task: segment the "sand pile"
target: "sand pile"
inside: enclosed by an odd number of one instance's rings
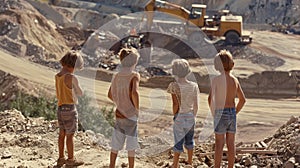
[[[1,71],[0,72],[0,93],[1,93],[0,97],[1,109],[6,109],[11,102],[11,101],[15,100],[17,95],[21,92],[27,94],[35,96],[39,96],[37,95],[42,92],[46,93],[45,90],[47,89],[38,88],[41,86],[39,85],[24,79],[19,78],[8,73]]]
[[[67,49],[66,43],[64,38],[55,30],[57,28],[53,22],[49,21],[25,0],[13,1],[15,0],[0,0],[0,12],[1,10],[0,20],[1,24],[0,29],[0,37],[1,43],[0,47],[4,50],[9,52],[17,56],[32,58],[34,62],[38,62],[48,60],[54,60],[60,57]]]
[[[46,167],[54,165],[57,155],[57,134],[58,136],[57,127],[57,121],[46,121],[42,118],[26,118],[22,115],[20,111],[14,110],[10,110],[8,111],[0,112],[0,145],[0,159],[0,167]],[[89,146],[90,142],[88,136],[82,132],[77,135],[75,139],[75,143],[77,147],[80,146],[85,149]]]
[[[235,167],[240,168],[244,168],[248,167],[255,168],[261,167],[274,168],[296,168],[300,167],[300,138],[299,133],[300,117],[292,117],[289,121],[278,129],[278,130],[274,135],[254,144],[244,144],[242,143],[236,144],[237,148],[236,147],[237,151]],[[212,140],[210,143],[204,143],[196,146],[195,148],[193,162],[194,163],[193,167],[202,168],[207,168],[212,166],[214,162],[213,156],[214,152],[214,144]],[[172,160],[173,156],[171,149],[164,152],[158,156],[154,157],[152,161],[159,167],[168,167],[172,164]],[[182,167],[186,166],[186,160],[187,156],[185,151],[180,157],[180,164]],[[224,152],[222,165],[226,167],[227,165],[226,159],[226,155]],[[225,152],[228,149],[224,148]]]
[[[0,112],[0,163],[0,167],[20,166],[29,167],[51,167],[55,164],[55,160],[57,156],[57,142],[58,129],[56,120],[51,121],[47,121],[42,118],[25,118],[20,111],[14,110]],[[256,143],[252,144],[244,144],[242,143],[236,144],[237,148],[236,162],[235,165],[237,168],[256,167],[272,167],[282,168],[299,167],[300,145],[299,129],[300,121],[300,117],[292,117],[289,121],[278,129],[274,135]],[[87,162],[86,167],[104,167],[108,165],[109,144],[109,140],[102,135],[89,130],[85,132],[79,132],[75,138],[76,155]],[[166,139],[156,136],[154,137],[140,137],[139,142],[141,149],[137,151],[137,167],[158,167],[170,167],[173,159],[172,145],[172,139]],[[193,167],[207,168],[213,165],[214,143],[213,139],[209,139],[204,143],[197,142],[193,159]],[[180,165],[186,168],[186,151],[180,156]],[[120,154],[121,160],[117,165],[126,165],[126,153],[122,152]],[[224,156],[223,166],[227,166],[225,151]]]
[[[270,148],[274,149],[278,151],[278,155],[281,156],[282,160],[285,164],[284,163],[285,166],[293,164],[295,167],[299,167],[300,163],[300,118],[298,117],[291,117],[289,121],[284,125],[280,127],[274,135],[274,136],[269,138],[264,141],[266,141],[270,140]]]

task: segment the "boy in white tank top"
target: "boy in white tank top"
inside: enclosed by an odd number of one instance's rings
[[[128,156],[129,168],[133,168],[134,164],[135,150],[139,148],[138,144],[137,135],[137,120],[139,112],[139,96],[138,89],[140,78],[139,73],[134,71],[134,69],[138,61],[139,55],[136,49],[133,48],[129,49],[122,49],[119,54],[121,62],[121,67],[119,72],[113,77],[110,88],[108,93],[108,97],[115,103],[116,107],[116,119],[115,128],[112,137],[111,145],[110,164],[110,168],[114,168],[119,149],[121,151],[126,140],[126,149],[128,152]]]

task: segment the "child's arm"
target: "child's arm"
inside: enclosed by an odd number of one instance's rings
[[[170,94],[172,95],[173,109],[173,114],[174,116],[177,112],[178,114],[179,109],[179,105],[178,100],[176,94]]]
[[[83,94],[83,92],[79,84],[78,80],[74,75],[72,80],[74,88],[74,89],[76,96],[82,96]]]
[[[198,105],[199,101],[198,103],[199,99],[199,90],[197,85],[196,88],[196,93],[193,106],[194,113],[194,117],[196,117],[198,110]]]
[[[212,114],[213,117],[215,113],[215,110],[213,106],[214,104],[213,95],[215,94],[214,91],[215,84],[214,79],[213,79],[211,83],[211,87],[208,98],[208,102],[210,110]]]
[[[75,94],[77,95],[75,96],[82,96],[83,94],[83,92],[80,86],[79,85],[78,79],[73,75],[71,74],[67,74],[65,77],[65,84],[66,84],[68,88],[73,89]]]
[[[111,90],[111,85],[108,92],[108,98],[113,101]]]
[[[134,77],[132,80],[133,83],[132,88],[132,94],[131,92],[133,104],[137,111],[137,115],[138,117],[139,109],[139,94],[138,90],[139,84],[139,79],[138,77]]]
[[[238,114],[243,107],[246,101],[245,96],[241,87],[239,83],[238,82],[237,95],[238,99],[239,99],[238,103],[236,107],[236,114]]]

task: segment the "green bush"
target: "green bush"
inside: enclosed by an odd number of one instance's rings
[[[79,121],[85,130],[92,130],[95,132],[100,133],[106,136],[110,136],[112,132],[114,123],[114,114],[113,107],[109,108],[105,106],[100,109],[96,107],[97,106],[91,104],[92,100],[91,96],[85,95],[81,97],[79,97],[79,101],[77,106],[79,117]]]
[[[81,124],[84,130],[91,130],[97,133],[100,133],[106,136],[110,136],[112,132],[114,123],[114,107],[108,108],[105,106],[100,109],[95,107],[92,103],[92,98],[88,95],[83,96],[79,97],[77,108],[79,117],[79,121]],[[22,112],[23,115],[27,117],[43,117],[47,120],[52,120],[57,119],[56,113],[57,111],[57,101],[55,97],[51,97],[43,96],[37,97],[27,94],[20,92],[18,92],[15,99],[10,103],[9,108],[10,109],[14,108]]]
[[[37,97],[27,94],[20,92],[18,92],[15,99],[10,103],[9,108],[14,108],[22,112],[23,115],[27,117],[43,117],[47,120],[52,120],[56,118],[57,101],[54,97],[50,98],[46,96],[43,96]]]

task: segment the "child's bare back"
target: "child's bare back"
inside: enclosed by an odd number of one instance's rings
[[[232,75],[230,71],[231,71],[234,65],[233,59],[231,53],[225,50],[221,50],[216,56],[214,60],[214,65],[216,70],[220,72],[221,74],[213,79],[209,96],[208,101],[214,120],[215,142],[215,161],[214,168],[220,168],[222,159],[223,149],[225,142],[226,138],[226,142],[228,151],[228,168],[234,168],[235,152],[235,144],[236,122],[236,114],[241,110],[245,103],[245,97],[237,78]],[[235,98],[238,97],[238,103],[239,104],[235,105]]]
[[[212,84],[216,91],[214,95],[215,95],[215,109],[231,108],[235,108],[235,99],[237,95],[238,92],[240,92],[239,82],[238,81],[233,75],[229,74],[221,74],[213,79]]]
[[[240,111],[243,106],[245,102],[245,97],[240,85],[240,84],[237,78],[233,76],[230,72],[234,65],[234,63],[231,55],[227,57],[217,57],[221,59],[215,59],[215,69],[219,71],[220,71],[221,74],[213,79],[211,85],[211,90],[209,96],[209,103],[211,110],[214,116],[215,109],[216,110],[220,110],[226,108],[236,108],[236,114]],[[221,51],[220,54],[225,54],[223,55],[231,54],[225,51]],[[238,97],[239,101],[237,105],[235,103],[235,98]]]

